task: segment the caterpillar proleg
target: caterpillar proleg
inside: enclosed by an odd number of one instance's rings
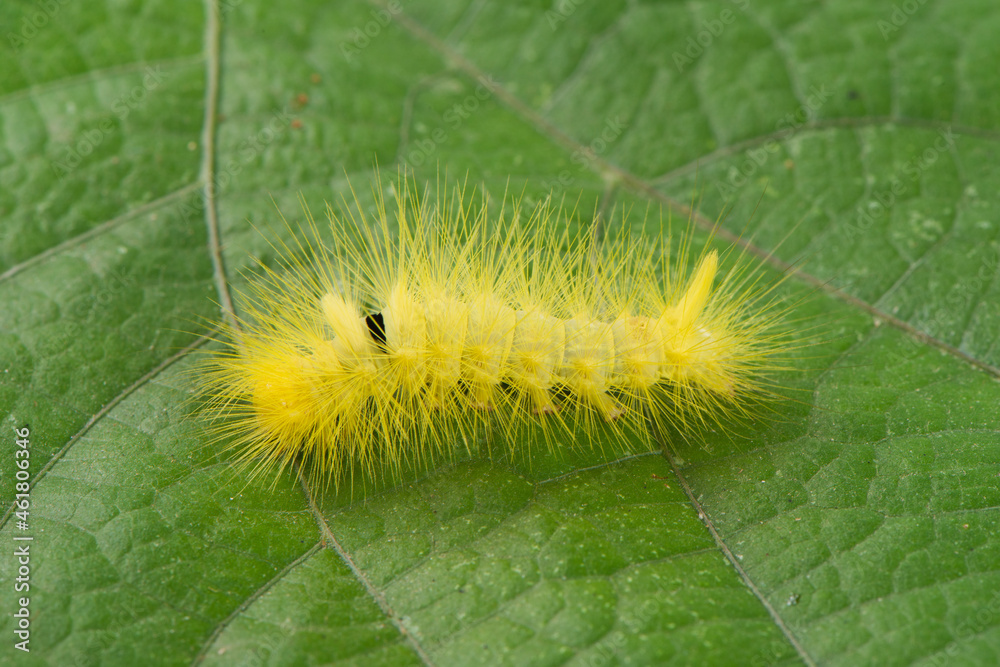
[[[570,233],[566,210],[547,201],[533,207],[505,198],[497,211],[485,195],[470,201],[464,185],[427,194],[404,175],[394,186],[394,203],[377,181],[373,214],[358,205],[326,206],[333,240],[325,242],[307,206],[304,230],[293,232],[291,241],[272,243],[280,261],[250,277],[239,316],[224,326],[224,350],[211,356],[199,369],[207,413],[217,431],[257,473],[301,461],[310,476],[337,484],[352,469],[431,463],[496,433],[509,449],[552,442],[554,433],[574,438],[585,446],[628,447],[626,435],[669,423],[686,432],[735,416],[750,416],[769,393],[767,376],[782,335],[782,308],[745,257],[726,272],[718,250],[700,251],[689,271],[690,232],[677,239],[666,233],[650,238],[623,233],[599,239],[589,228]]]

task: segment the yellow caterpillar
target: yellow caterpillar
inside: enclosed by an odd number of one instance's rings
[[[620,233],[615,241],[598,240],[590,229],[574,235],[567,230],[568,214],[546,202],[525,212],[518,201],[505,203],[494,216],[485,195],[478,204],[468,203],[464,186],[427,197],[403,177],[395,188],[396,206],[386,205],[381,182],[376,182],[376,214],[366,215],[360,206],[327,207],[334,242],[325,244],[307,208],[307,231],[278,246],[279,266],[250,279],[242,314],[226,326],[226,348],[199,367],[208,414],[219,433],[257,473],[301,460],[311,476],[336,483],[357,466],[426,464],[452,452],[458,442],[470,449],[483,434],[500,433],[511,448],[543,440],[551,445],[554,434],[583,434],[593,444],[597,433],[609,434],[613,446],[627,446],[625,435],[669,422],[686,431],[731,415],[748,415],[767,393],[764,367],[771,368],[780,335],[780,313],[769,290],[759,286],[759,274],[741,262],[723,278],[717,251],[702,252],[689,276],[683,275],[690,251],[688,234],[672,256],[670,237],[647,240]]]

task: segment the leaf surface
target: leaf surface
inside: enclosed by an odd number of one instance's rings
[[[1000,652],[999,484],[1000,178],[1000,87],[995,86],[1000,12],[987,0],[940,3],[741,1],[719,3],[261,2],[34,3],[21,0],[0,4],[0,220],[0,395],[9,428],[0,440],[4,553],[0,559],[1,657],[37,665],[316,664],[779,664],[884,665],[991,664]],[[375,162],[386,173],[404,165],[432,184],[440,172],[535,201],[551,192],[575,204],[584,225],[595,208],[635,228],[658,229],[658,208],[682,220],[695,200],[698,244],[721,215],[720,235],[768,263],[768,283],[796,265],[781,294],[802,295],[789,318],[810,345],[793,352],[773,421],[742,426],[735,437],[706,431],[691,445],[675,433],[629,456],[577,447],[560,456],[462,458],[389,484],[337,493],[302,486],[290,471],[269,484],[248,481],[209,439],[190,406],[196,348],[256,258],[271,264],[276,254],[260,234],[284,215],[301,221],[298,193],[316,210],[355,191],[366,204]],[[15,650],[18,563],[12,552],[30,535],[30,654]],[[14,428],[30,427],[30,511],[26,531],[17,527]]]

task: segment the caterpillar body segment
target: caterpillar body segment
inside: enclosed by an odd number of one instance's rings
[[[568,235],[563,213],[544,204],[525,214],[515,202],[508,222],[494,222],[487,206],[466,204],[462,192],[433,204],[402,182],[394,217],[377,193],[377,211],[372,220],[360,213],[329,212],[334,241],[324,244],[310,216],[307,237],[279,247],[283,266],[250,281],[243,310],[225,351],[204,364],[202,377],[209,416],[255,473],[303,460],[310,475],[337,484],[345,472],[388,462],[390,470],[447,457],[458,442],[470,447],[487,432],[501,432],[510,450],[549,438],[554,433],[611,433],[612,446],[625,446],[624,433],[644,432],[649,419],[688,428],[711,423],[728,414],[748,414],[745,402],[764,386],[758,370],[773,348],[774,309],[754,314],[745,275],[722,279],[718,252],[703,253],[687,280],[678,281],[688,257],[671,257],[669,242],[633,240],[602,244],[588,234]]]
[[[502,369],[506,368],[513,344],[517,316],[515,312],[494,295],[488,293],[479,295],[469,303],[466,342],[462,355],[462,377],[472,409],[491,410],[495,407],[503,375]]]

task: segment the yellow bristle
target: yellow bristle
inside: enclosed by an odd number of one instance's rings
[[[516,324],[516,313],[493,294],[481,292],[470,299],[465,345],[463,351],[463,378],[467,385],[471,406],[476,409],[493,410],[497,399],[496,393],[502,380],[502,369],[506,368],[513,345],[513,340]]]
[[[558,368],[562,363],[565,352],[565,323],[557,318],[550,316],[540,306],[530,306],[524,310],[517,311],[509,368],[505,372],[502,368],[500,379],[508,376],[514,387],[526,393],[535,414],[552,414],[558,410],[550,392],[556,381]]]
[[[307,437],[313,426],[315,418],[311,412],[314,407],[312,403],[312,386],[304,360],[297,356],[290,356],[284,359],[262,361],[248,365],[249,380],[252,385],[252,405],[259,429],[277,443],[291,443],[298,442]]]
[[[307,231],[278,246],[280,265],[250,280],[242,315],[228,328],[229,348],[201,368],[209,415],[255,473],[301,461],[309,475],[338,484],[354,468],[399,470],[440,460],[462,445],[471,450],[477,437],[493,431],[508,439],[508,450],[581,427],[593,445],[598,431],[616,440],[611,446],[630,447],[623,434],[643,431],[648,419],[686,429],[753,412],[752,403],[766,397],[761,369],[779,346],[776,312],[753,313],[756,280],[746,267],[720,281],[722,260],[715,250],[703,254],[689,280],[682,280],[688,244],[673,258],[669,238],[647,242],[626,236],[604,244],[589,234],[566,233],[566,213],[544,203],[525,214],[516,200],[493,216],[484,198],[480,207],[467,202],[464,188],[425,198],[405,176],[396,186],[396,210],[387,207],[380,182],[376,190],[376,215],[369,217],[360,205],[337,212],[328,206],[333,243],[323,244],[314,219],[306,211]]]

